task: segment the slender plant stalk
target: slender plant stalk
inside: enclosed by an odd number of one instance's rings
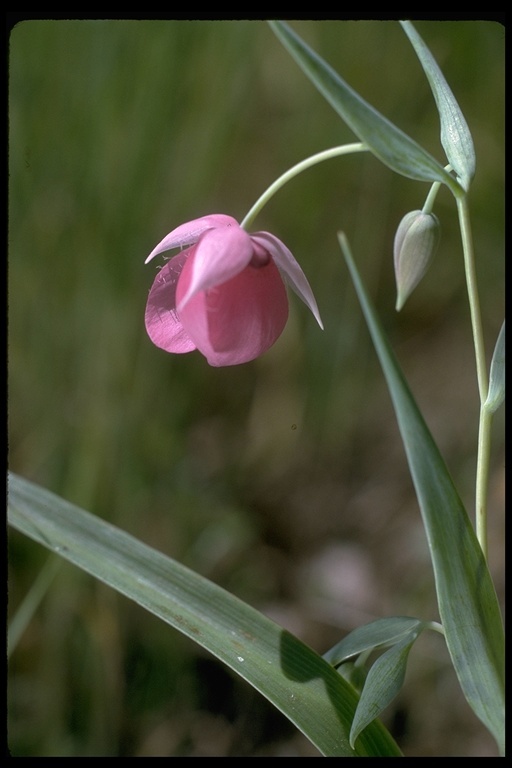
[[[464,256],[465,271],[475,351],[477,377],[480,399],[480,414],[476,479],[475,500],[476,530],[478,539],[485,557],[487,557],[487,494],[490,454],[490,430],[492,419],[492,415],[484,405],[486,401],[488,392],[488,378],[479,300],[478,296],[473,244],[468,209],[467,198],[465,195],[457,198],[457,204]]]
[[[433,210],[434,201],[441,186],[441,182],[434,182],[424,204],[422,210],[424,214],[431,214]],[[449,168],[449,166],[446,167]]]
[[[314,155],[302,161],[284,173],[265,191],[248,212],[241,223],[242,229],[247,229],[258,214],[276,192],[290,180],[308,168],[321,162],[339,156],[359,152],[368,151],[367,145],[363,143],[357,142],[328,149]]]
[[[436,621],[427,621],[429,622],[425,622],[425,629],[429,629],[433,631],[435,631],[444,636],[445,635],[445,631],[443,625]]]

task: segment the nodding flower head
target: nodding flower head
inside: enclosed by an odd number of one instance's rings
[[[301,268],[289,250],[278,238],[267,232],[246,233],[234,218],[223,214],[213,214],[186,223],[171,231],[154,249],[146,259],[146,263],[158,254],[178,247],[185,248],[169,259],[159,271],[149,292],[145,315],[146,330],[154,344],[170,353],[185,353],[197,349],[205,356],[209,364],[216,367],[240,364],[257,358],[270,348],[281,335],[288,317],[288,302],[285,282],[293,289],[311,310],[319,325],[323,328],[313,293]]]

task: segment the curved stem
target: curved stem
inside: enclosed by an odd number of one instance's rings
[[[431,214],[436,197],[442,185],[442,182],[434,182],[425,201],[422,212],[426,214]],[[445,170],[449,172],[452,170],[452,166],[449,164],[444,167],[444,171]]]
[[[429,629],[437,632],[443,635],[444,637],[445,633],[443,625],[436,621],[428,621],[430,622],[425,622],[425,629]]]
[[[424,214],[428,214],[432,213],[434,202],[438,192],[441,186],[441,182],[434,182],[428,195],[425,201],[422,211]]]
[[[363,143],[353,143],[325,150],[310,157],[294,166],[282,175],[265,191],[248,212],[240,225],[243,229],[247,229],[257,215],[276,192],[290,180],[308,168],[321,162],[339,156],[357,152],[368,151],[367,145]]]

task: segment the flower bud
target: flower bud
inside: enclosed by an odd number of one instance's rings
[[[394,242],[394,260],[397,294],[396,311],[400,310],[407,299],[424,275],[437,249],[440,237],[440,226],[439,221],[433,213],[423,213],[420,209],[408,213],[404,216],[397,229]]]

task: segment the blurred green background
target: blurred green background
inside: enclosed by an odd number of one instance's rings
[[[397,176],[366,154],[337,159],[309,170],[282,189],[256,220],[254,229],[269,229],[287,244],[301,264],[315,292],[325,326],[323,333],[296,296],[290,296],[290,320],[282,337],[263,358],[238,368],[212,369],[198,353],[172,357],[151,345],[143,321],[146,297],[158,265],[143,262],[156,243],[177,224],[211,212],[229,213],[240,220],[276,176],[307,156],[355,138],[294,64],[264,21],[26,21],[12,29],[9,44],[9,174],[8,373],[10,468],[115,524],[229,589],[323,652],[354,627],[376,617],[404,614],[437,619],[428,552],[390,402],[337,242],[336,230],[343,229],[417,398],[467,504],[472,509],[478,400],[462,258],[454,203],[447,191],[440,192],[435,209],[442,223],[442,243],[432,268],[399,315],[394,312],[393,236],[403,213],[422,206],[429,187]],[[198,756],[315,755],[315,749],[257,694],[189,640],[64,561],[10,659],[8,685],[8,746],[14,756]],[[504,27],[492,22],[417,22],[417,26],[444,71],[473,132],[478,160],[471,202],[486,343],[490,357],[504,314]],[[368,100],[442,161],[434,100],[411,47],[397,22],[301,22],[292,26]],[[412,653],[405,688],[383,718],[408,755],[495,755],[495,747],[462,698],[440,637],[422,637]],[[490,486],[490,564],[501,596],[503,589],[504,441],[501,411],[496,418]],[[51,555],[15,532],[9,532],[9,614],[12,618]]]

